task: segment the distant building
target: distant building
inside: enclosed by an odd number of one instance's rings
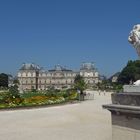
[[[120,74],[120,72],[115,73],[113,76],[112,76],[108,79],[113,83],[118,82],[118,78]]]
[[[53,68],[55,69],[48,70],[46,71],[42,69],[37,65],[33,64],[23,64],[18,73],[17,76],[20,84],[19,87],[20,90],[30,90],[34,89],[39,90],[45,90],[49,88],[50,87],[54,87],[55,89],[70,88],[73,86],[74,82],[75,76],[79,74],[84,77],[86,83],[90,85],[90,86],[94,86],[99,80],[99,75],[96,69],[95,68],[93,63],[83,63],[79,71],[75,71],[68,69],[65,68],[60,65],[57,65]]]
[[[8,77],[8,87],[14,86],[13,85],[14,77],[13,76],[9,74]]]
[[[86,83],[92,86],[98,83],[99,81],[99,74],[96,69],[93,63],[83,63],[81,66],[80,70],[80,74],[83,78],[84,77]]]

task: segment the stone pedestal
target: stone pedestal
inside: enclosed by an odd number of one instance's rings
[[[112,140],[140,140],[140,92],[125,92],[123,93],[116,93],[112,94],[112,104],[108,105],[103,105],[103,108],[107,109],[111,112],[112,120]]]
[[[140,92],[140,86],[132,85],[124,85],[123,87],[123,91],[126,92]]]

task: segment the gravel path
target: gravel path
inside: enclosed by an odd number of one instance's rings
[[[111,115],[109,111],[102,109],[102,104],[106,104],[111,103],[111,101],[110,94],[106,93],[105,97],[102,93],[99,97],[98,93],[95,93],[95,99],[93,100],[88,100],[84,102],[79,103],[70,105],[59,106],[46,108],[22,110],[6,111],[1,111],[0,114],[0,139],[3,140],[111,140],[112,129],[111,128]]]

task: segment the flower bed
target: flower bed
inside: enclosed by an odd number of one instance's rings
[[[15,94],[8,93],[1,95],[0,96],[0,109],[13,108],[28,107],[37,106],[50,105],[57,104],[61,104],[67,102],[71,102],[72,100],[76,100],[77,96],[77,93],[74,91],[69,91],[71,92],[65,91],[46,91],[44,92],[27,92],[19,96],[20,95],[16,96],[15,95]]]

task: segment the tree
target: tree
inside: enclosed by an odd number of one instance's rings
[[[85,90],[87,86],[85,82],[83,77],[79,75],[76,75],[74,82],[74,87],[75,89],[80,91],[81,95],[83,92],[83,90]]]
[[[133,61],[132,60],[128,61],[127,65],[125,66],[127,67],[124,67],[120,74],[118,78],[118,82],[122,84],[130,84],[128,83],[133,82],[139,79],[140,79],[140,60]]]
[[[20,95],[18,90],[18,86],[17,85],[13,85],[15,86],[11,86],[9,89],[9,92],[10,96],[16,98],[20,98]]]
[[[19,81],[16,77],[13,81],[13,84],[18,86],[19,85]]]
[[[0,87],[8,87],[8,75],[4,73],[1,73],[0,76]]]
[[[102,81],[102,82],[97,84],[98,88],[98,89],[103,90],[109,89],[109,88],[111,84],[109,80],[105,79],[103,80]]]
[[[19,91],[18,90],[18,86],[16,85],[12,86],[9,88],[9,91],[6,95],[4,101],[6,104],[10,104],[16,106],[14,105],[18,105],[21,104],[24,100],[20,95]]]

